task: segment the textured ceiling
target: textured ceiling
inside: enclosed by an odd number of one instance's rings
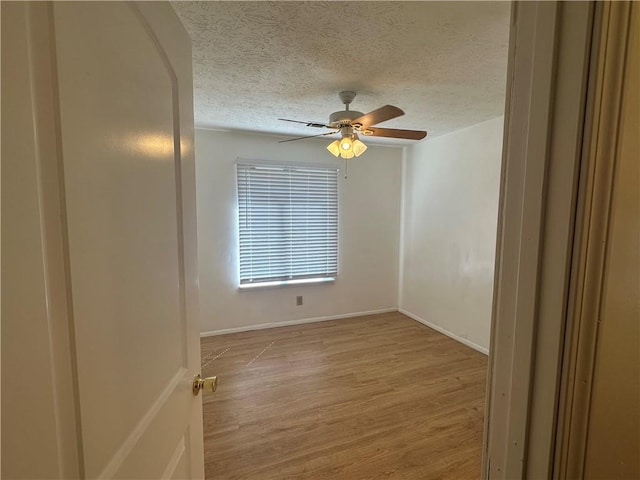
[[[510,4],[506,2],[436,2],[338,1],[276,2],[173,2],[173,6],[193,39],[195,118],[197,127],[277,133],[295,136],[321,133],[318,129],[277,121],[280,117],[306,121],[327,122],[330,112],[343,109],[337,94],[344,89],[358,92],[351,109],[367,112],[386,104],[396,105],[405,111],[405,116],[380,124],[385,127],[427,130],[432,138],[501,115],[504,105]]]

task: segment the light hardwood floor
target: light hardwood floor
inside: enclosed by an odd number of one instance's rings
[[[205,468],[208,479],[314,479],[403,479],[476,479],[480,477],[482,434],[487,360],[485,356],[398,313],[376,315],[202,338],[202,374],[219,376],[218,392],[204,395]]]

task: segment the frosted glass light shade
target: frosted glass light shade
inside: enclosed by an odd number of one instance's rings
[[[349,159],[354,157],[354,153],[352,149],[349,150],[341,152],[341,157],[345,159]]]
[[[358,139],[357,139],[353,141],[352,146],[353,153],[354,153],[356,157],[358,157],[367,150],[367,147],[363,142]]]
[[[336,157],[340,154],[340,140],[336,140],[327,146],[327,150]]]

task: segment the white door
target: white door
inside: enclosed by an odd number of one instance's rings
[[[69,326],[70,366],[75,409],[78,473],[87,478],[203,478],[203,461],[201,396],[192,395],[192,381],[200,366],[197,284],[191,49],[188,35],[168,3],[55,2],[26,7],[31,66],[36,118],[48,114],[38,105],[43,79],[37,72],[47,66],[33,64],[44,51],[33,48],[42,28],[49,29],[51,87],[54,99],[51,126],[55,136],[57,169],[41,163],[37,187],[45,191],[58,182],[64,276],[53,280],[65,285]],[[64,432],[62,406],[56,406],[58,430]],[[44,232],[45,256],[55,254]],[[11,457],[2,459],[3,473],[10,472]],[[28,477],[28,461],[16,475]],[[39,152],[40,163],[53,152]],[[41,202],[41,214],[46,216],[49,206]],[[38,452],[31,451],[32,464],[38,461]],[[58,177],[47,177],[54,169]]]

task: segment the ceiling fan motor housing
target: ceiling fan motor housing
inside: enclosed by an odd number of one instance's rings
[[[334,112],[330,115],[329,119],[329,123],[333,125],[333,124],[340,125],[344,124],[349,125],[351,121],[356,119],[364,115],[362,112],[346,110]]]

